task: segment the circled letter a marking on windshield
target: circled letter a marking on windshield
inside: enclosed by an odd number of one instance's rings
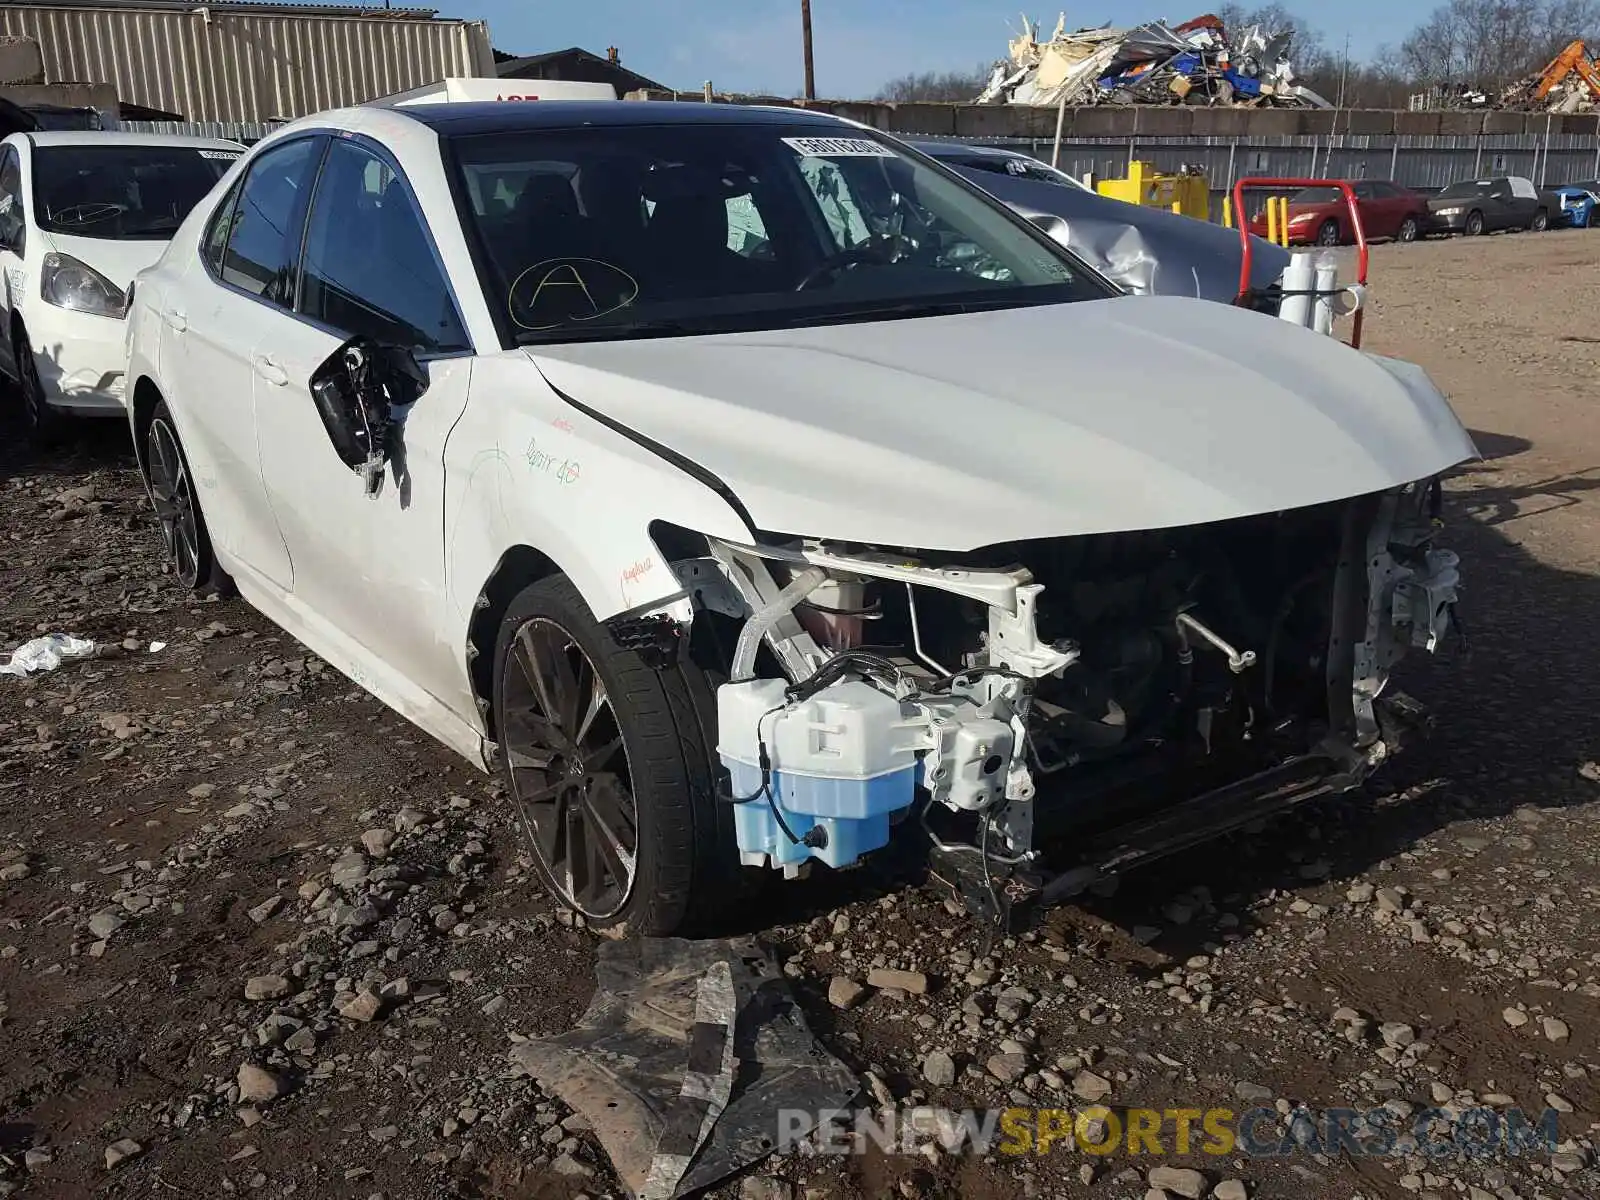
[[[535,287],[533,294],[528,300],[527,307],[531,309],[537,306],[545,289],[551,287],[575,287],[581,290],[584,298],[589,304],[591,309],[591,317],[600,315],[600,309],[586,283],[575,267],[569,263],[560,263],[550,269]]]

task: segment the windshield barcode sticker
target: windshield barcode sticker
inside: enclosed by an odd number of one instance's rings
[[[897,157],[894,151],[885,145],[869,139],[798,137],[781,139],[784,143],[803,156],[814,157],[880,157],[893,158]]]
[[[213,160],[234,161],[240,158],[242,152],[232,152],[203,149],[198,152],[202,158]]]

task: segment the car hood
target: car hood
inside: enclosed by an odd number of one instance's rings
[[[955,170],[1027,218],[1047,215],[1059,218],[1066,227],[1052,235],[1122,287],[1138,294],[1174,295],[1232,302],[1238,293],[1242,255],[1239,232],[1159,209],[1131,204],[1072,187],[955,166]],[[1278,280],[1289,261],[1289,252],[1260,238],[1252,238],[1252,286],[1262,290]]]
[[[1286,509],[1377,491],[1427,477],[1477,455],[1469,435],[1420,367],[1358,353],[1337,340],[1268,316],[1210,302],[1160,297],[1123,297],[1066,305],[781,331],[537,347],[527,351],[548,382],[571,401],[714,474],[736,495],[760,530],[927,550],[967,550],[1006,541],[1190,525]]]
[[[169,244],[169,239],[117,240],[79,237],[54,233],[42,233],[55,251],[75,258],[97,271],[125,292],[136,274],[157,262]]]

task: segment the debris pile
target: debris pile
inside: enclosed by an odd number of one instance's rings
[[[1038,28],[1024,17],[1024,32],[1010,43],[1008,58],[998,63],[978,102],[1040,106],[1112,104],[1191,104],[1242,107],[1333,107],[1323,96],[1297,83],[1288,56],[1292,32],[1266,32],[1252,25],[1241,37],[1231,38],[1219,17],[1207,13],[1175,26],[1156,21],[1127,30],[1102,27],[1066,32],[1064,15],[1047,41],[1039,41]]]
[[[1583,40],[1573,40],[1543,69],[1513,83],[1501,95],[1500,108],[1529,111],[1546,111],[1565,114],[1592,112],[1600,101],[1600,66],[1592,60]]]

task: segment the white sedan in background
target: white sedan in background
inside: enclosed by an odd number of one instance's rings
[[[1394,749],[1415,708],[1381,692],[1408,646],[1431,649],[1451,626],[1456,557],[1434,544],[1442,472],[1475,454],[1470,438],[1423,371],[1256,312],[1190,298],[1130,296],[982,189],[877,131],[809,111],[698,104],[541,102],[330,111],[289,125],[255,147],[133,286],[127,380],[134,444],[178,579],[193,589],[227,585],[409,720],[504,779],[545,885],[597,929],[658,934],[734,914],[747,872],[847,866],[901,838],[943,854],[975,903],[1048,901],[1095,877],[1229,830],[1295,801],[1352,788]]]
[[[220,140],[110,132],[34,132],[13,134],[0,143],[0,369],[14,383],[30,433],[47,441],[64,414],[122,416],[126,290],[137,272],[155,263],[188,214],[245,151],[240,144]]]

